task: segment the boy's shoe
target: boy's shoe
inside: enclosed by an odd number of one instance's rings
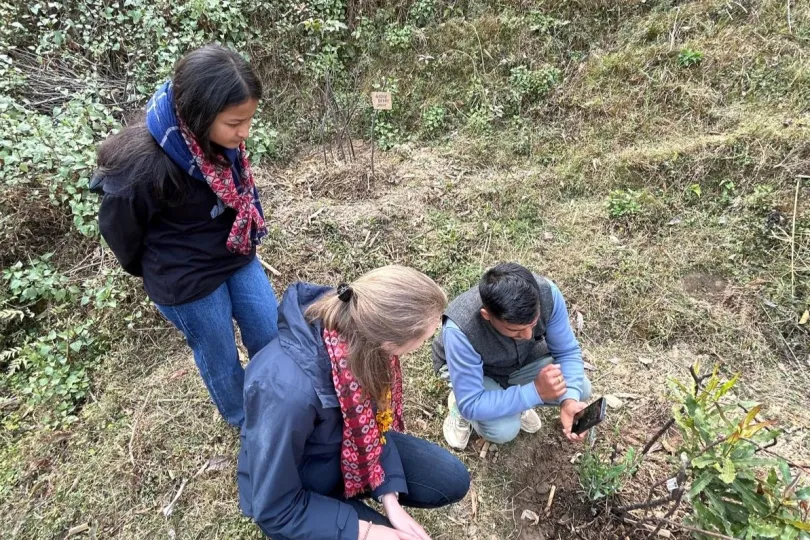
[[[458,409],[455,398],[454,393],[451,391],[448,397],[448,408],[449,412],[443,423],[443,431],[445,439],[449,446],[455,449],[462,450],[466,448],[471,435],[472,428],[471,423],[463,418]]]
[[[534,409],[530,409],[525,411],[521,414],[520,421],[521,430],[528,433],[535,433],[540,430],[542,425],[540,417]]]

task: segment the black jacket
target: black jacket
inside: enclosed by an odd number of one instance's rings
[[[94,178],[90,188],[103,193],[99,217],[100,232],[122,266],[129,273],[143,278],[144,287],[151,300],[158,304],[179,305],[205,297],[227,280],[230,276],[255,258],[255,249],[246,255],[234,254],[225,245],[235,218],[235,211],[225,206],[205,183],[185,174],[181,200],[175,204],[169,204],[156,195],[153,183],[145,180],[134,181],[125,175],[117,177]]]

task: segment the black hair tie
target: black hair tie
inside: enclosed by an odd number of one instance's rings
[[[353,294],[353,290],[349,284],[345,283],[341,283],[337,288],[337,295],[340,300],[344,302],[349,302]]]

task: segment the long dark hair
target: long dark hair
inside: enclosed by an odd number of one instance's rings
[[[263,92],[260,80],[247,61],[235,52],[216,44],[211,44],[187,53],[176,65],[173,77],[175,108],[178,116],[188,127],[198,142],[206,158],[213,162],[227,163],[219,148],[209,140],[210,130],[218,114],[229,107],[241,104],[251,99],[259,100]],[[97,152],[98,175],[123,177],[131,182],[150,181],[158,198],[173,203],[179,202],[187,177],[161,149],[148,130],[143,119],[139,118],[128,126],[99,145]]]

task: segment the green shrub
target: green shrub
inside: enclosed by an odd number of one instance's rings
[[[446,121],[446,116],[447,112],[445,108],[439,105],[434,105],[425,110],[422,115],[422,122],[423,130],[429,138],[435,137],[444,129]]]
[[[8,369],[11,387],[25,397],[30,405],[41,407],[42,413],[41,421],[55,427],[65,424],[69,424],[76,420],[75,414],[78,407],[87,396],[90,388],[90,373],[100,362],[106,349],[106,343],[97,337],[94,327],[97,321],[92,318],[82,323],[68,326],[62,330],[52,330],[47,334],[33,338],[23,346],[17,357],[13,359]]]
[[[32,261],[28,266],[19,261],[3,271],[2,277],[13,299],[21,305],[33,303],[43,300],[53,300],[62,302],[79,293],[79,288],[74,285],[68,286],[69,279],[51,267],[49,261],[53,254],[48,253]]]
[[[610,217],[614,219],[623,218],[639,214],[642,210],[643,206],[643,202],[647,195],[645,191],[641,190],[625,189],[627,190],[615,190],[610,193],[607,202],[608,213]]]
[[[434,22],[436,17],[436,4],[435,0],[415,0],[411,5],[408,11],[408,21],[417,27],[424,27]]]
[[[535,101],[543,97],[560,82],[561,72],[555,67],[546,67],[536,70],[531,70],[525,66],[518,66],[510,69],[509,83],[514,99],[519,102],[526,98],[531,101]]]
[[[392,24],[387,28],[383,37],[385,43],[394,49],[398,49],[402,50],[406,49],[410,46],[413,35],[413,27],[409,25],[399,26],[401,25]]]
[[[393,124],[390,120],[381,117],[376,119],[374,129],[377,146],[382,150],[388,150],[392,148],[403,141],[405,138],[401,130]]]
[[[680,66],[685,67],[689,67],[700,64],[703,60],[704,56],[702,52],[694,50],[689,48],[685,48],[680,51],[678,57],[678,62]]]
[[[548,15],[538,10],[531,10],[528,16],[527,20],[530,30],[535,33],[542,34],[550,33],[557,29],[562,28],[570,24],[571,21],[561,20]]]
[[[686,521],[701,529],[743,539],[773,538],[810,539],[810,486],[802,485],[785,460],[760,451],[774,441],[781,432],[768,428],[775,422],[758,420],[761,405],[726,398],[738,381],[738,376],[723,382],[717,367],[700,384],[688,385],[676,380],[670,381],[673,415],[682,439],[676,453],[683,455],[689,465],[691,485],[687,495],[693,509]],[[699,365],[692,369],[699,376]]]
[[[606,457],[597,450],[587,449],[576,467],[581,485],[587,498],[592,501],[597,501],[602,499],[614,497],[638,467],[635,449],[631,446],[621,458]]]

